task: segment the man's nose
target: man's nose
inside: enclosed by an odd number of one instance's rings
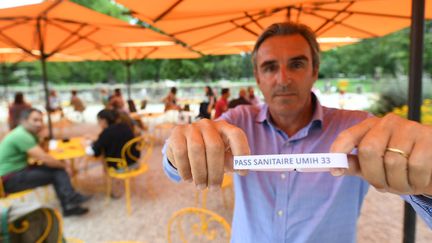
[[[289,71],[285,66],[281,65],[279,69],[277,81],[280,84],[288,84],[292,82],[292,78]]]

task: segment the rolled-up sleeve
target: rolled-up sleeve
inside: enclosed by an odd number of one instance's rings
[[[180,182],[181,180],[181,178],[176,168],[174,168],[168,160],[166,153],[167,146],[167,142],[166,141],[162,149],[162,153],[163,157],[162,161],[163,165],[163,169],[166,175],[172,180],[176,182]]]
[[[402,196],[407,202],[411,204],[416,212],[426,223],[431,230],[432,228],[432,198],[430,197],[419,195],[405,195],[403,196]]]

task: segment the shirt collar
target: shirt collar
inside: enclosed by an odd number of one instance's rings
[[[315,94],[312,91],[311,95],[312,97],[312,101],[314,105],[314,112],[311,121],[307,126],[309,126],[316,127],[314,126],[322,127],[324,116],[323,108]],[[270,122],[270,115],[269,111],[268,106],[267,104],[262,104],[261,107],[260,111],[257,116],[255,120],[260,123],[261,123],[265,121]]]

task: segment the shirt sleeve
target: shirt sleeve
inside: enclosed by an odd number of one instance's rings
[[[419,195],[403,195],[402,197],[411,205],[419,216],[423,219],[430,229],[432,229],[432,198],[427,196]]]
[[[26,133],[20,133],[14,141],[14,143],[16,147],[19,151],[23,153],[27,153],[28,150],[38,145],[36,138],[31,135],[32,134]]]
[[[175,169],[169,161],[166,155],[167,143],[166,141],[162,149],[163,160],[162,158],[163,169],[165,173],[169,178],[175,182],[180,182],[181,180],[181,178],[176,168]]]
[[[93,149],[94,155],[95,156],[97,157],[101,155],[103,151],[104,145],[106,138],[104,130],[99,136],[97,140],[94,142],[93,143],[91,147]]]

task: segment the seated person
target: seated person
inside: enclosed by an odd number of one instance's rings
[[[102,154],[107,158],[121,158],[121,152],[122,148],[127,142],[135,137],[133,132],[130,126],[124,122],[122,122],[121,118],[118,112],[114,110],[108,109],[102,109],[97,115],[98,124],[103,130],[96,141],[87,149],[87,154],[98,156]],[[127,165],[130,168],[137,166],[136,161],[131,158],[127,157],[126,159]],[[108,166],[114,168],[118,170],[122,170],[117,163],[112,162],[108,162]],[[139,158],[140,153],[137,149],[133,148],[132,151],[133,156]]]
[[[13,193],[50,184],[53,184],[56,194],[60,201],[63,211],[64,216],[84,214],[88,212],[87,208],[81,207],[82,203],[90,199],[90,196],[84,196],[75,191],[71,184],[69,176],[65,170],[65,164],[57,160],[43,150],[38,143],[37,134],[43,129],[43,119],[42,112],[34,108],[30,108],[21,113],[20,125],[11,131],[0,144],[0,175],[3,182],[5,193]],[[37,165],[28,165],[29,157],[39,161]]]
[[[228,108],[235,108],[236,106],[243,105],[251,105],[251,103],[246,99],[247,93],[246,89],[242,88],[239,92],[239,97],[236,99],[231,100],[228,105]]]
[[[14,101],[9,107],[9,116],[8,121],[10,130],[12,130],[19,125],[19,120],[21,112],[24,110],[31,108],[31,105],[26,102],[25,103],[24,94],[21,92],[17,92],[14,97]]]

